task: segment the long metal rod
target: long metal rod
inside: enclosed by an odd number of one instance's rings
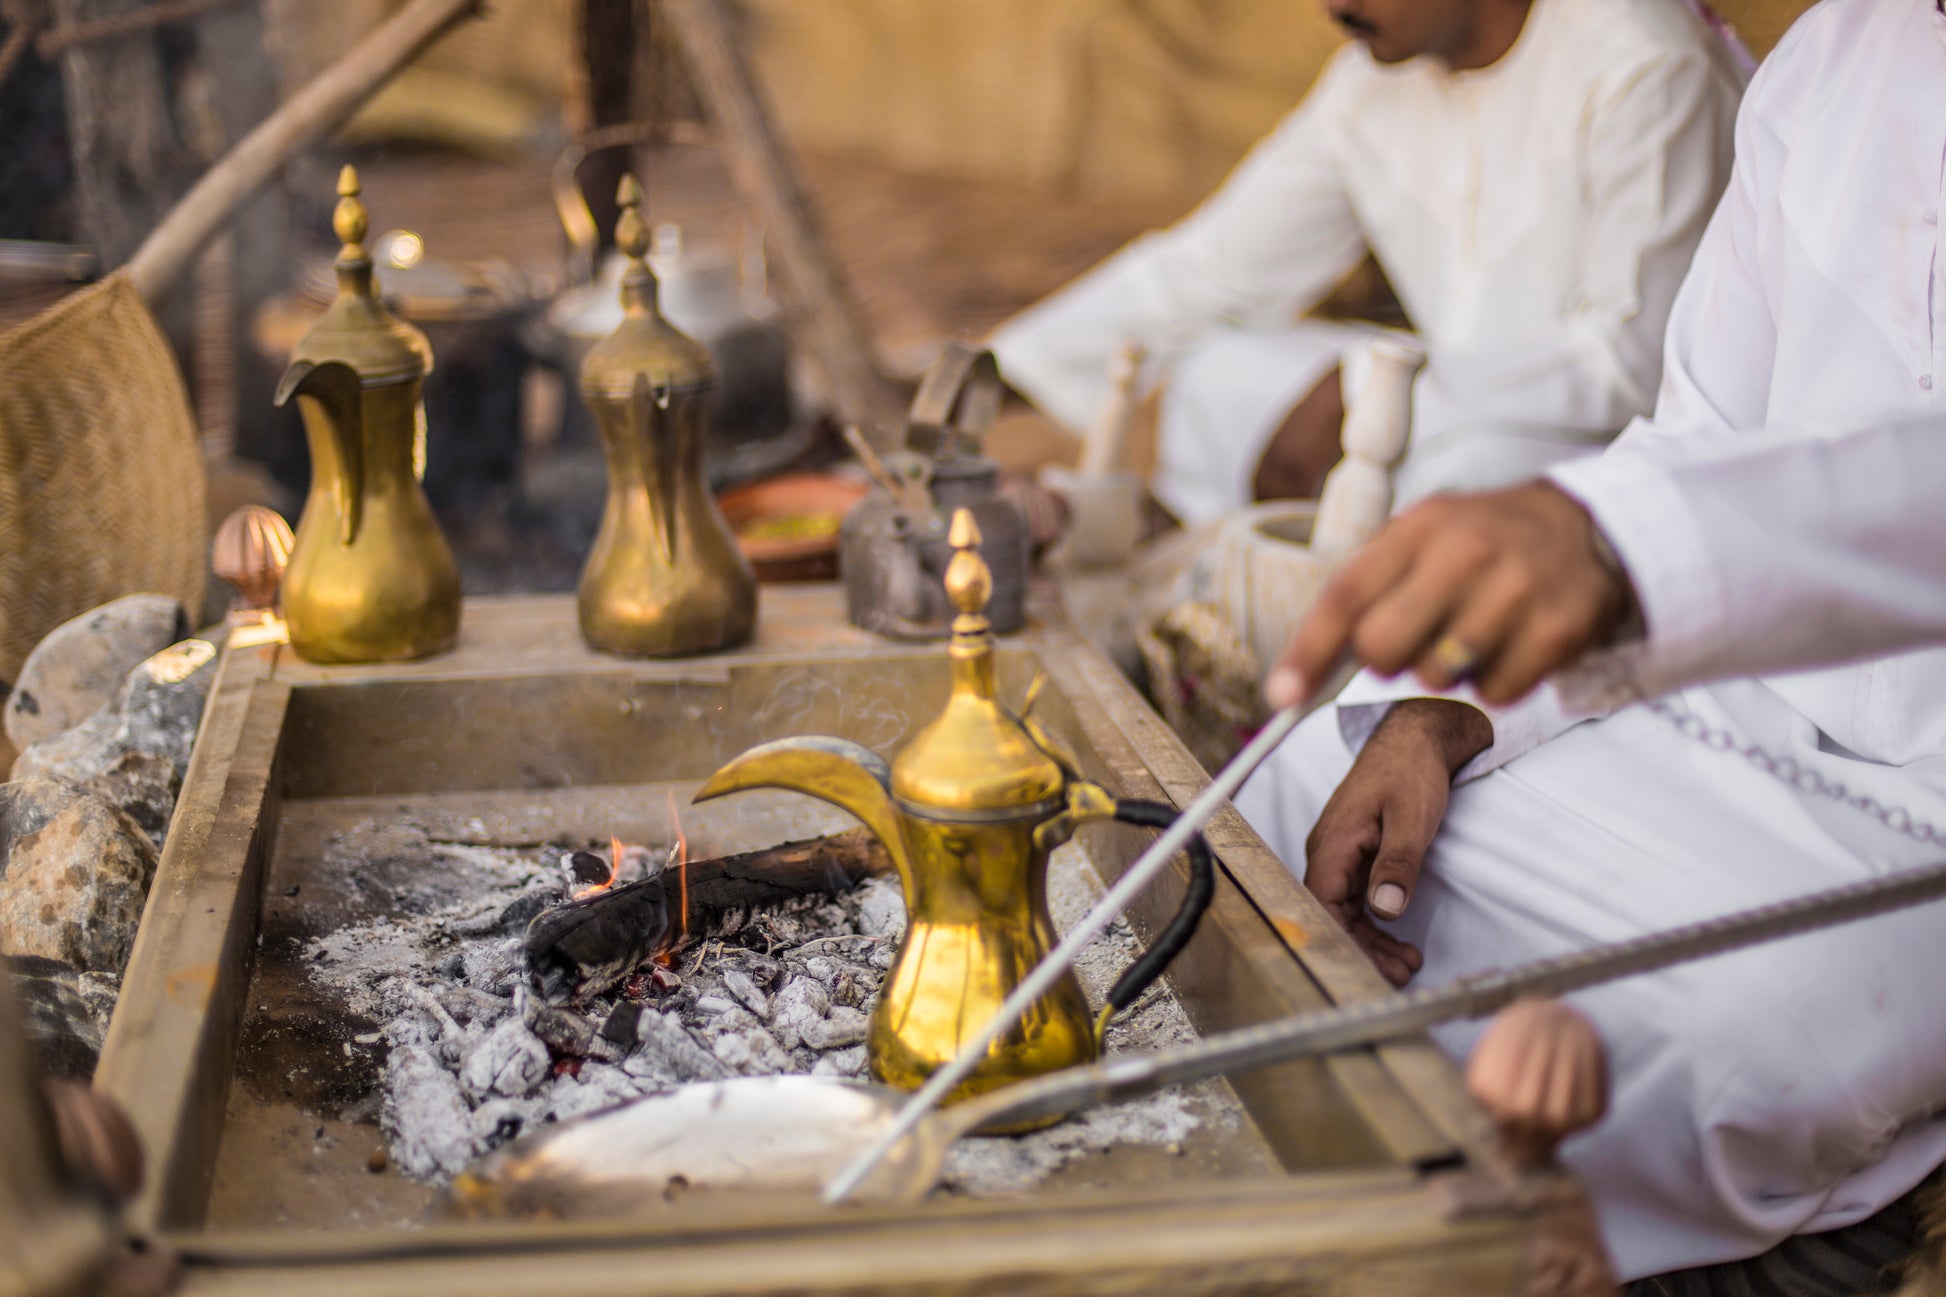
[[[1227,802],[1307,714],[1334,698],[1356,671],[1358,663],[1349,659],[1340,663],[1329,681],[1301,706],[1280,711],[1125,872],[1094,907],[1024,979],[979,1032],[963,1044],[956,1059],[938,1071],[911,1098],[877,1141],[833,1179],[824,1191],[825,1202],[844,1202],[881,1159],[979,1065],[993,1044],[1072,968],[1077,957],[1139,894]]]
[[[976,1101],[979,1114],[967,1113],[974,1125],[1060,1115],[1094,1103],[1131,1099],[1170,1085],[1408,1036],[1449,1020],[1486,1017],[1521,996],[1564,994],[1595,985],[1946,898],[1946,860],[1936,864],[1509,969],[1484,972],[1440,986],[1261,1024],[1165,1051],[1123,1057],[1022,1083]]]

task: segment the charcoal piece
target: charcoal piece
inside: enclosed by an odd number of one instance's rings
[[[749,1014],[740,1011],[733,1015],[726,1015],[713,1026],[709,1045],[719,1060],[737,1073],[745,1076],[786,1074],[795,1071],[795,1061],[775,1037]]]
[[[603,994],[664,948],[670,933],[670,905],[663,879],[656,878],[621,886],[544,911],[531,920],[524,940],[534,987],[549,1003]]]
[[[545,1080],[551,1062],[545,1046],[520,1018],[510,1018],[491,1031],[467,1057],[459,1075],[461,1089],[475,1103],[492,1095],[519,1098],[529,1094]]]
[[[700,1040],[690,1033],[674,1015],[648,1010],[641,1014],[637,1025],[641,1047],[631,1064],[638,1058],[658,1072],[665,1072],[674,1083],[725,1079],[732,1074]]]
[[[528,997],[523,1015],[528,1029],[551,1049],[570,1058],[586,1058],[597,1034],[595,1026],[580,1015],[548,1004],[538,999]]]
[[[527,925],[525,945],[535,989],[551,1003],[597,996],[614,987],[650,957],[679,945],[682,932],[725,938],[741,930],[751,914],[798,898],[835,894],[890,871],[890,861],[874,837],[859,829],[845,834],[736,855],[692,862],[681,871],[668,871],[640,882],[622,884],[541,912]],[[803,924],[785,916],[761,915],[769,924],[768,940],[782,944],[787,936],[801,941]],[[686,887],[689,911],[686,925],[677,904]]]
[[[607,884],[613,876],[613,871],[608,861],[590,851],[578,850],[567,854],[562,861],[576,888],[597,887]]]
[[[728,968],[723,971],[724,987],[742,1004],[760,1019],[768,1020],[771,1015],[771,1005],[769,997],[760,989],[749,974],[737,968]]]
[[[617,1047],[625,1053],[633,1049],[640,1039],[638,1030],[640,1019],[645,1011],[640,1004],[625,1001],[615,1007],[603,1024],[599,1034],[602,1039]]]
[[[518,896],[503,909],[494,921],[493,930],[509,930],[526,927],[537,916],[559,900],[558,894],[550,890],[535,889],[525,892]]]

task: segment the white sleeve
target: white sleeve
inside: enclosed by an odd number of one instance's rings
[[[1669,313],[1731,168],[1736,97],[1724,71],[1701,51],[1667,57],[1643,67],[1594,106],[1583,129],[1581,239],[1567,322],[1542,336],[1510,337],[1464,350],[1435,350],[1415,389],[1415,423],[1432,435],[1479,432],[1525,433],[1553,440],[1605,441],[1655,404]]]
[[[1642,643],[1597,656],[1559,680],[1564,694],[1597,707],[1719,679],[1829,666],[1946,640],[1946,413],[1930,413],[1844,435],[1779,432],[1701,435],[1687,441],[1683,456],[1615,455],[1556,474],[1560,485],[1584,504],[1611,542],[1636,587],[1649,633]]]
[[[1344,184],[1336,116],[1349,54],[1341,53],[1323,73],[1305,101],[1253,149],[1214,195],[1168,230],[1145,235],[1081,278],[1000,326],[988,341],[1009,384],[1053,419],[1077,431],[1091,423],[1107,394],[1107,364],[1126,340],[1138,342],[1161,364],[1210,330],[1228,323],[1288,322],[1318,302],[1356,265],[1366,246]]]

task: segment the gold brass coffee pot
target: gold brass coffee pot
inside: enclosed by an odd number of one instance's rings
[[[945,586],[957,612],[947,649],[952,689],[944,711],[889,763],[859,744],[830,737],[792,738],[757,746],[716,773],[697,794],[697,802],[754,787],[787,789],[825,800],[854,815],[881,840],[900,873],[908,920],[903,943],[883,985],[870,1027],[869,1052],[874,1074],[887,1084],[912,1089],[953,1059],[1057,940],[1047,903],[1048,856],[1083,823],[1109,819],[1157,827],[1173,821],[1175,810],[1157,803],[1119,800],[1077,774],[1074,761],[1031,715],[1039,680],[1018,716],[997,699],[994,639],[985,611],[993,577],[976,549],[980,536],[971,512],[961,508],[952,519]],[[1072,974],[1065,977],[990,1050],[984,1062],[952,1096],[957,1099],[1096,1058],[1108,1018],[1134,1001],[1188,940],[1214,892],[1213,864],[1200,837],[1191,844],[1191,884],[1180,913],[1110,992],[1107,1007],[1096,1019]]]
[[[756,578],[705,485],[703,443],[716,378],[705,348],[674,328],[658,310],[656,280],[645,259],[650,238],[640,210],[642,191],[632,175],[623,177],[616,244],[629,260],[621,290],[624,318],[615,331],[589,353],[580,370],[580,391],[598,422],[608,463],[609,489],[600,530],[581,577],[577,604],[583,637],[596,650],[631,657],[680,657],[728,648],[748,641],[754,633],[757,601]]]
[[[461,589],[456,562],[420,486],[425,421],[420,392],[433,359],[423,333],[392,315],[378,299],[371,258],[363,245],[369,226],[354,168],[341,171],[333,227],[343,246],[336,261],[337,297],[298,344],[274,399],[280,408],[295,396],[304,422],[312,461],[312,479],[281,590],[290,642],[299,654],[314,662],[349,663],[413,659],[445,651],[457,640],[461,611]]]

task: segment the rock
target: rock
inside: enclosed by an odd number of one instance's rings
[[[131,669],[189,633],[184,610],[174,598],[158,594],[136,594],[108,603],[56,627],[29,653],[5,707],[5,733],[16,748],[25,749],[86,721],[113,698]]]
[[[533,1092],[547,1077],[550,1061],[547,1048],[519,1017],[510,1017],[489,1033],[467,1058],[459,1074],[460,1087],[467,1097],[477,1103],[495,1094],[509,1098],[521,1098]]]
[[[39,956],[64,961],[84,972],[119,974],[127,960],[157,862],[155,849],[138,824],[113,806],[70,783],[38,777],[0,785],[0,953]]]
[[[25,749],[16,760],[11,774],[16,781],[41,776],[68,779],[128,813],[159,847],[164,840],[214,674],[217,649],[209,640],[184,640],[149,657],[129,671],[114,698],[84,722]]]
[[[35,956],[10,956],[3,961],[20,1009],[22,1028],[44,1076],[86,1082],[92,1078],[103,1043],[112,996],[104,1006],[83,979],[91,976],[62,961]]]

